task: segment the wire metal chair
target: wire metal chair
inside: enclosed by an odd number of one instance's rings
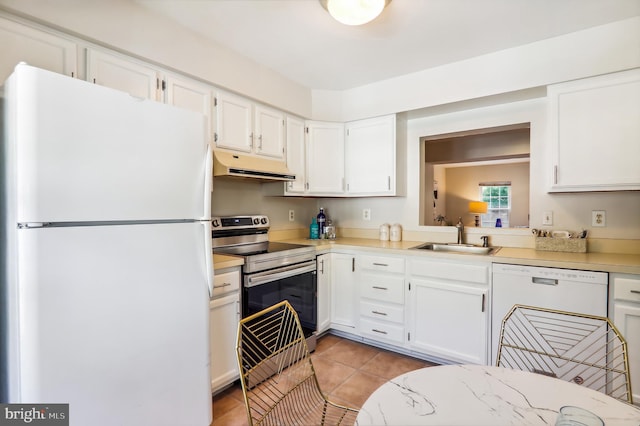
[[[497,357],[497,366],[529,371],[554,377],[591,388],[628,403],[633,403],[631,388],[627,347],[626,342],[609,318],[515,304],[502,321],[499,347]]]
[[[250,425],[329,425],[354,424],[358,410],[336,404],[328,400],[321,391],[298,316],[295,311],[287,301],[283,301],[246,318],[240,321],[236,349],[245,404]]]

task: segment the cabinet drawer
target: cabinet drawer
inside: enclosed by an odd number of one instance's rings
[[[622,300],[636,302],[640,302],[640,280],[625,278],[616,278],[614,284],[614,300]]]
[[[411,263],[411,275],[438,278],[449,280],[454,280],[480,284],[488,284],[489,280],[489,265],[467,264],[448,262],[415,261]]]
[[[404,277],[390,276],[381,274],[363,273],[361,276],[361,296],[367,298],[393,303],[404,304]]]
[[[361,301],[360,306],[360,315],[380,320],[394,322],[402,324],[404,323],[404,308],[401,306],[395,306],[387,304],[378,303],[367,301]]]
[[[217,297],[230,292],[234,291],[238,291],[240,288],[240,273],[237,271],[233,271],[231,272],[216,274],[214,277],[214,282],[213,293],[211,297]]]
[[[389,272],[398,273],[404,273],[405,269],[405,262],[403,258],[396,258],[381,256],[360,256],[358,259],[360,263],[361,268],[369,270]]]
[[[369,319],[361,318],[360,321],[360,328],[362,334],[378,340],[383,340],[399,344],[404,344],[404,327],[402,326],[386,323],[384,323]]]

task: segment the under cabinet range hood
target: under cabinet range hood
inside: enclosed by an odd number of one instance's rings
[[[270,181],[286,181],[295,180],[295,175],[289,171],[283,161],[273,160],[242,154],[218,150],[214,150],[213,175],[219,177],[236,177]]]

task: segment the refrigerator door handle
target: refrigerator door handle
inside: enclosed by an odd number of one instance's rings
[[[212,157],[213,157],[211,144],[207,144],[206,158],[205,160],[204,193],[203,220],[211,220],[211,209],[212,187],[213,172],[212,167]]]
[[[209,296],[212,297],[214,289],[214,277],[213,254],[212,250],[211,225],[211,221],[209,220],[201,222],[204,227],[205,253],[205,264],[207,280],[207,284],[209,292]]]

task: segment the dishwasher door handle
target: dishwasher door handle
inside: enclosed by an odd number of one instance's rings
[[[551,285],[556,286],[558,285],[558,281],[557,279],[553,279],[537,277],[532,277],[532,283],[535,284]]]

